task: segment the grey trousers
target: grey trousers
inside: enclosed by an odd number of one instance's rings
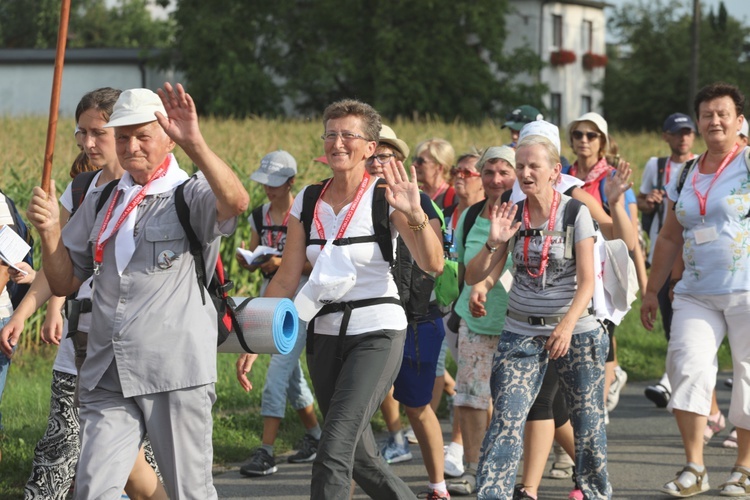
[[[318,402],[324,418],[321,438],[312,470],[311,498],[321,500],[349,500],[352,477],[370,497],[377,500],[414,499],[415,495],[404,482],[393,473],[380,454],[369,422],[396,378],[402,359],[406,331],[380,330],[360,335],[348,336],[344,339],[342,359],[337,359],[339,337],[315,334],[313,341],[313,353],[308,355],[308,366]]]
[[[214,384],[210,384],[171,391],[126,398],[122,395],[114,361],[95,389],[91,391],[80,388],[81,454],[77,469],[75,495],[76,500],[94,500],[119,499],[136,459],[146,432],[150,437],[156,459],[160,466],[163,482],[170,499],[175,500],[189,499],[204,500],[218,499],[212,476],[212,421],[211,408],[215,400]]]

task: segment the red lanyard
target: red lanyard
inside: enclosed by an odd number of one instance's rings
[[[339,239],[342,238],[355,212],[357,207],[369,184],[370,178],[370,174],[366,172],[358,188],[355,198],[353,199],[335,239]],[[320,239],[325,239],[325,231],[318,217],[319,204],[332,180],[332,178],[324,187],[316,203],[314,211],[313,221],[315,225]]]
[[[112,216],[120,191],[116,189],[112,200],[109,205],[103,222],[96,240],[95,248],[94,269],[95,274],[98,274],[98,270],[102,263],[104,250],[106,244],[116,233],[122,224],[136,207],[140,204],[147,194],[149,186],[153,180],[164,176],[168,169],[170,162],[169,154],[164,161],[156,170],[154,174],[130,202],[116,222],[114,227],[111,233],[107,239],[102,241],[102,236],[106,229]]]
[[[269,247],[276,248],[280,240],[283,233],[282,231],[276,231],[276,237],[274,241],[273,236],[274,231],[269,229],[267,233],[267,239]],[[282,224],[283,228],[287,226],[290,215],[291,207],[287,212],[283,220]],[[266,215],[266,225],[271,226],[273,225],[272,221],[270,217],[270,205]]]
[[[701,194],[696,187],[696,178],[700,170],[699,168],[697,173],[692,176],[692,186],[699,203],[699,207],[701,218],[705,217],[708,194],[716,181],[720,175],[728,165],[735,155],[739,148],[739,144],[735,143],[731,151],[724,158],[720,164],[711,181],[705,195]],[[705,155],[701,158],[699,166],[703,164],[705,160]]]
[[[531,277],[536,278],[542,276],[546,269],[549,259],[549,252],[552,241],[552,235],[545,236],[542,251],[540,265],[538,273],[534,273],[530,269],[528,257],[528,250],[531,236],[526,236],[524,240],[524,262],[527,272]],[[553,191],[553,196],[548,225],[548,229],[550,232],[554,230],[557,212],[560,202],[561,196],[557,191]],[[531,229],[530,217],[529,213],[528,202],[524,202],[523,221],[526,229]]]

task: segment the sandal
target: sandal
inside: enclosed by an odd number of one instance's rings
[[[728,481],[720,485],[720,496],[735,497],[743,497],[750,494],[750,475],[750,469],[740,466],[736,466],[731,469],[730,475],[736,473],[740,473],[740,478],[733,481]],[[726,491],[726,487],[736,487],[740,489],[734,490]]]
[[[704,444],[708,444],[713,436],[717,434],[721,431],[726,427],[726,421],[724,415],[719,411],[719,416],[713,421],[710,415],[707,421],[707,425],[704,429]]]
[[[476,489],[476,473],[470,469],[467,469],[462,477],[459,479],[448,482],[447,487],[448,491],[456,495],[470,495],[474,493]]]
[[[680,497],[682,498],[694,496],[709,490],[710,486],[706,477],[707,471],[704,466],[704,471],[700,473],[688,464],[682,470],[678,471],[674,480],[669,482],[660,490],[661,492],[674,497]],[[691,487],[685,487],[679,482],[679,478],[684,472],[688,472],[692,474],[696,477],[696,481]],[[668,487],[672,483],[677,489],[672,489]]]
[[[737,433],[736,428],[733,428],[728,436],[722,444],[724,448],[736,449],[738,447],[737,440]]]
[[[517,484],[514,488],[512,500],[528,500],[526,499],[536,500],[536,498],[532,496],[525,491],[525,485],[521,484]]]

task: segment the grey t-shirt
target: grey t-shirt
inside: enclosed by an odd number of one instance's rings
[[[138,208],[135,230],[135,253],[120,277],[116,270],[114,237],[105,247],[100,274],[94,276],[92,291],[93,312],[86,359],[81,370],[79,381],[85,389],[92,390],[115,359],[124,397],[129,397],[202,385],[216,381],[217,314],[208,295],[203,303],[187,238],[178,218],[173,198],[173,191],[146,196]],[[230,234],[235,230],[237,219],[233,218],[219,224],[216,219],[216,199],[204,176],[200,173],[184,187],[185,200],[190,209],[190,221],[198,239],[204,243],[204,254],[207,271],[212,270],[218,256],[220,236]],[[107,203],[97,215],[96,207],[101,191],[94,191],[89,195],[63,230],[63,241],[73,261],[75,276],[83,282],[93,274],[93,247],[107,210]],[[173,251],[172,266],[165,268],[159,265],[159,254]]]
[[[524,256],[524,237],[517,237],[511,254],[514,272],[514,281],[509,295],[508,308],[518,314],[537,317],[562,316],[568,311],[577,289],[575,256],[571,259],[564,259],[564,237],[557,236],[552,238],[549,254],[549,261],[545,276],[533,277],[527,272]],[[525,322],[515,320],[507,316],[504,329],[518,334],[532,336],[549,335],[557,325],[533,326]],[[589,211],[585,205],[580,207],[575,223],[574,239],[576,243],[587,238],[593,238],[595,234],[594,224]],[[535,273],[539,272],[544,236],[530,237],[528,252],[528,262],[529,270]],[[579,320],[574,329],[573,334],[589,331],[596,328],[597,322],[592,314]],[[562,195],[555,223],[555,231],[562,231],[565,208],[572,198]],[[547,229],[548,221],[541,226],[535,229]],[[522,223],[521,231],[526,229]]]

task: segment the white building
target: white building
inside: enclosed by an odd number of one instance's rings
[[[604,8],[609,5],[602,1],[586,0],[510,0],[511,11],[506,18],[506,49],[511,51],[519,47],[528,47],[538,54],[547,65],[538,75],[527,75],[517,76],[518,80],[532,82],[538,78],[549,87],[549,93],[545,98],[544,104],[550,111],[549,120],[563,126],[587,111],[601,112],[602,93],[600,87],[603,81],[606,62],[606,50],[605,43],[606,23]]]
[[[173,72],[160,70],[148,63],[159,53],[155,51],[132,49],[67,49],[65,57],[59,111],[61,116],[73,116],[80,98],[88,91],[103,87],[111,87],[123,89],[142,87],[156,90],[166,81],[182,81]],[[0,116],[48,115],[55,62],[55,49],[0,49]]]

